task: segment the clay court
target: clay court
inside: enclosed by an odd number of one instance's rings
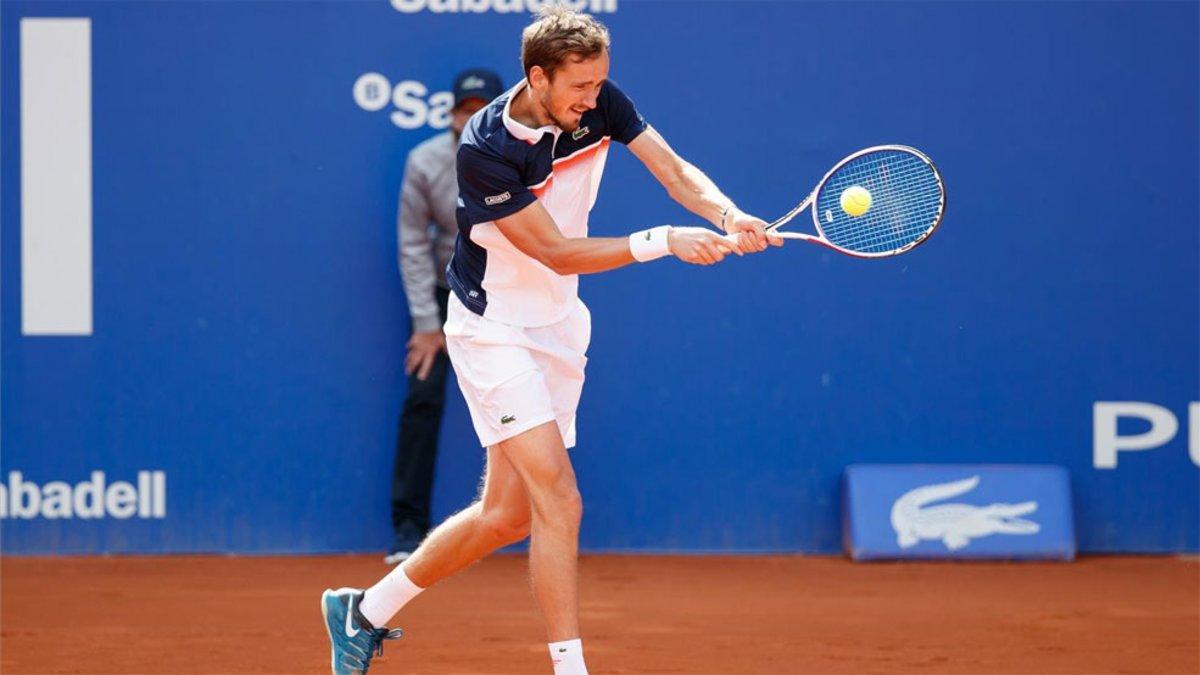
[[[585,556],[581,562],[583,622],[591,671],[604,673],[1200,673],[1200,563],[1193,557],[1091,557],[1069,564],[952,563],[854,564],[838,557],[709,557]],[[384,568],[376,556],[274,557],[192,557],[4,558],[1,671],[9,673],[327,673],[328,651],[316,598],[328,584],[370,584]],[[528,673],[545,671],[545,643],[526,581],[526,558],[521,554],[491,557],[418,599],[401,615],[406,637],[387,646],[371,673]]]

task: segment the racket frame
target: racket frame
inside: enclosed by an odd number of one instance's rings
[[[936,166],[928,156],[913,147],[895,144],[868,147],[846,157],[829,169],[821,180],[806,198],[785,215],[769,224],[765,230],[784,239],[798,239],[820,244],[839,252],[856,258],[877,258],[890,257],[908,251],[927,240],[942,222],[946,205],[946,192],[941,175]],[[886,150],[899,151],[912,154],[927,164],[933,172],[939,186],[940,199],[937,214],[931,226],[915,240],[897,249],[875,253],[866,253],[848,250],[830,242],[826,237],[816,209],[812,208],[812,218],[814,226],[819,236],[798,232],[778,232],[778,228],[790,221],[797,215],[815,201],[816,197],[832,175],[849,162],[863,155]]]

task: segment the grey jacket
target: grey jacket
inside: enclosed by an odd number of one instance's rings
[[[455,167],[457,141],[452,132],[448,131],[425,141],[414,148],[407,158],[400,195],[397,221],[399,266],[412,320],[413,332],[427,332],[442,329],[434,284],[446,289],[445,269],[453,253],[455,240],[458,231],[455,214],[458,191]]]

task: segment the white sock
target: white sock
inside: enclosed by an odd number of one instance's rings
[[[581,639],[577,638],[571,640],[549,643],[548,647],[552,658],[555,675],[588,675],[584,660]]]
[[[400,609],[424,590],[413,583],[406,574],[402,565],[398,565],[387,575],[367,590],[359,608],[364,617],[376,628],[384,627]]]

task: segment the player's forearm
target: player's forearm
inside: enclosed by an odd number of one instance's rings
[[[684,160],[680,159],[674,178],[667,186],[668,193],[678,203],[693,213],[703,218],[718,228],[722,228],[722,216],[732,202],[702,171]]]
[[[631,252],[629,238],[563,238],[547,248],[539,258],[541,262],[560,275],[589,274],[602,272],[625,266],[636,262]]]

